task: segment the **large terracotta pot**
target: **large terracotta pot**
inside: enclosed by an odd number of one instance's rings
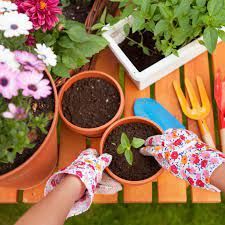
[[[56,166],[58,157],[57,138],[57,132],[58,110],[58,101],[56,88],[53,80],[50,74],[46,70],[46,73],[50,81],[53,88],[55,100],[55,111],[53,121],[49,132],[44,141],[36,152],[25,162],[15,169],[7,173],[0,176],[0,186],[9,187],[17,189],[27,189],[31,187],[35,186],[39,184],[49,176],[54,170]]]
[[[127,117],[119,120],[113,124],[106,130],[101,139],[100,144],[100,154],[103,154],[104,152],[104,145],[108,136],[115,128],[125,124],[134,123],[141,123],[149,125],[155,127],[161,133],[163,133],[163,131],[157,124],[150,120],[139,117],[134,117],[134,116],[132,117]],[[123,184],[136,185],[140,185],[156,180],[156,179],[163,171],[162,167],[154,176],[153,174],[153,176],[143,180],[137,181],[131,181],[123,179],[114,174],[109,168],[106,168],[106,172],[114,179],[118,181],[119,183]]]
[[[74,132],[90,137],[100,137],[107,128],[114,122],[120,118],[123,112],[124,106],[124,95],[122,89],[117,81],[109,75],[105,73],[98,71],[86,71],[78,74],[69,79],[63,86],[59,94],[59,112],[62,119],[68,128]],[[73,84],[80,80],[84,79],[86,78],[100,78],[105,80],[112,84],[118,91],[120,96],[120,105],[118,110],[116,114],[110,121],[103,125],[99,127],[93,128],[82,128],[77,126],[73,124],[65,118],[63,113],[62,106],[62,102],[64,94]]]

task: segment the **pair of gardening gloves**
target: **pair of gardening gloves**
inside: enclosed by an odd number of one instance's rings
[[[164,134],[153,136],[147,139],[145,143],[145,147],[140,150],[141,153],[146,156],[154,156],[155,158],[162,167],[170,172],[177,177],[187,181],[190,185],[208,190],[219,192],[217,188],[210,184],[210,178],[215,169],[217,169],[221,164],[225,162],[225,155],[219,151],[211,148],[200,140],[197,135],[190,131],[182,129],[168,129]],[[67,174],[71,174],[80,178],[80,180],[86,185],[86,191],[84,196],[79,201],[75,202],[73,207],[67,217],[80,214],[88,210],[92,202],[95,193],[110,194],[116,193],[122,189],[121,185],[103,173],[104,169],[111,164],[112,156],[108,154],[104,154],[98,157],[97,151],[93,149],[87,149],[81,153],[77,159],[69,166],[53,175],[47,182],[45,190],[45,196],[55,188]]]

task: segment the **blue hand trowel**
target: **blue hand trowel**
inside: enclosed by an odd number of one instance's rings
[[[160,104],[156,101],[150,98],[140,98],[135,101],[134,108],[134,112],[135,116],[138,116],[146,118],[151,120],[158,124],[164,131],[170,128],[178,128],[185,129],[185,127],[171,114]]]

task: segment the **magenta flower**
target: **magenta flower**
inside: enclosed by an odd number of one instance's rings
[[[60,0],[16,0],[16,3],[20,12],[26,13],[29,17],[31,22],[32,22],[34,27],[36,30],[41,29],[45,32],[47,30],[51,30],[56,24],[59,20],[58,15],[62,13],[61,9],[58,7],[59,1]]]
[[[43,72],[45,68],[45,64],[40,60],[34,54],[24,51],[14,51],[15,57],[18,63],[20,63],[22,67],[22,70],[27,71],[31,71],[36,70],[38,72]]]
[[[36,99],[45,98],[51,94],[51,88],[49,85],[49,80],[45,79],[43,79],[43,75],[42,73],[38,73],[34,71],[24,71],[19,74],[18,82],[19,80],[19,86],[22,90],[22,94],[25,96],[31,96],[35,98]]]
[[[17,96],[18,94],[18,86],[16,80],[17,73],[16,72],[11,70],[6,64],[1,64],[0,62],[0,95],[1,93],[4,98],[10,99],[14,96]]]
[[[36,44],[36,40],[34,36],[30,34],[27,36],[27,39],[25,43],[27,46],[34,46]]]
[[[2,115],[4,118],[11,119],[21,120],[26,119],[27,115],[24,109],[20,107],[16,107],[13,103],[10,103],[8,106],[9,111],[3,112]]]

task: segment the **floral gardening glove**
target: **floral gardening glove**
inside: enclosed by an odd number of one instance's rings
[[[67,174],[75,175],[75,176],[79,177],[86,187],[86,191],[84,196],[78,201],[74,203],[73,207],[69,213],[68,217],[80,214],[88,210],[91,204],[98,184],[101,180],[104,169],[111,163],[112,156],[108,154],[103,154],[99,157],[97,157],[97,151],[93,149],[87,149],[81,153],[77,159],[70,165],[66,168],[54,174],[47,182],[45,189],[45,195],[52,191],[61,181]]]
[[[200,140],[197,135],[190,131],[181,129],[169,129],[162,135],[158,135],[150,137],[146,140],[145,147],[140,150],[142,154],[147,156],[149,155],[154,156],[160,165],[165,169],[170,171],[174,175],[179,178],[183,179],[189,182],[193,186],[200,187],[208,190],[215,191],[219,192],[219,189],[210,184],[210,178],[215,169],[217,169],[221,164],[225,162],[225,155],[217,150],[212,148],[211,148]]]

